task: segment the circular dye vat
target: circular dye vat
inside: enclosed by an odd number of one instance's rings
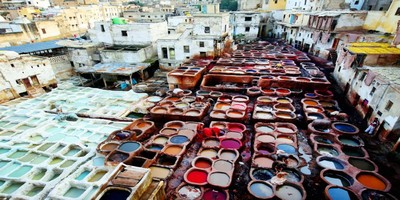
[[[176,136],[172,136],[169,141],[174,144],[182,144],[189,141],[188,137],[187,137],[183,135],[174,135]]]
[[[270,133],[274,131],[275,127],[271,126],[264,125],[256,127],[256,131],[262,133]]]
[[[299,200],[303,199],[303,197],[302,193],[300,189],[294,186],[286,184],[279,186],[277,186],[275,194],[277,197],[283,200]]]
[[[258,102],[263,103],[268,103],[273,102],[273,99],[268,97],[264,97],[266,96],[262,97],[258,97],[257,100]],[[272,92],[273,94],[273,91]]]
[[[236,139],[226,138],[228,139],[222,139],[220,145],[222,148],[229,149],[239,149],[241,146],[242,145],[240,141]]]
[[[116,152],[116,153],[113,154],[108,157],[108,161],[115,162],[122,162],[128,158],[129,156],[129,154]]]
[[[302,177],[300,173],[297,170],[293,169],[286,168],[282,170],[282,171],[287,173],[286,178],[288,181],[295,182],[300,182],[302,181]]]
[[[255,116],[259,119],[272,119],[274,117],[272,113],[271,112],[257,111],[256,112]]]
[[[196,116],[200,115],[201,112],[198,110],[190,110],[186,111],[185,115],[188,116]]]
[[[370,161],[366,159],[360,158],[349,158],[348,161],[351,165],[357,168],[362,170],[373,171],[375,170],[375,168],[374,164]]]
[[[360,148],[362,147],[353,147],[343,146],[342,151],[342,152],[348,156],[359,157],[363,157],[365,156],[365,152]]]
[[[227,127],[228,129],[228,131],[237,132],[242,132],[246,130],[246,127],[242,126],[244,125],[233,123],[228,123]]]
[[[103,144],[100,148],[100,150],[105,152],[109,152],[117,148],[119,144],[114,142],[111,142]]]
[[[161,145],[165,144],[168,140],[168,138],[163,136],[159,136],[155,138],[154,137],[153,143],[156,144],[161,144]]]
[[[207,200],[224,200],[228,199],[227,193],[223,191],[216,189],[208,189],[210,190],[206,190],[203,195],[202,199]]]
[[[294,113],[290,112],[280,111],[276,111],[278,112],[275,112],[276,117],[283,119],[294,119],[296,117]]]
[[[183,127],[184,125],[184,123],[183,122],[175,121],[171,121],[173,122],[169,122],[165,124],[165,127],[176,129],[179,129]]]
[[[122,143],[119,147],[118,149],[126,152],[131,152],[135,151],[140,148],[141,144],[137,142],[124,142],[126,143]]]
[[[240,140],[243,138],[243,134],[239,132],[234,132],[230,131],[226,133],[225,132],[225,137],[230,138],[234,138]]]
[[[222,159],[226,160],[230,160],[232,161],[236,159],[237,155],[238,155],[236,151],[232,150],[220,150],[219,154],[219,158]]]
[[[268,168],[272,168],[272,167],[274,160],[270,158],[263,156],[257,156],[253,161],[253,163],[259,167]]]
[[[395,197],[385,192],[383,192],[375,190],[371,190],[367,189],[368,190],[364,190],[361,194],[362,199],[365,200],[373,199],[374,200],[398,200]]]
[[[249,185],[248,189],[251,194],[260,199],[266,199],[271,197],[274,196],[274,192],[272,186],[269,185],[263,182],[253,182]]]
[[[349,175],[343,172],[340,172],[329,170],[325,171],[324,171],[322,175],[325,180],[328,184],[336,185],[340,186],[347,187],[351,186],[354,182],[354,179]]]
[[[119,140],[123,140],[127,139],[131,137],[131,133],[130,132],[121,130],[121,131],[116,132],[114,137],[113,139]]]
[[[118,188],[112,187],[110,188],[106,188],[106,192],[101,196],[100,200],[106,200],[123,199],[127,199],[130,195],[131,193],[127,190],[122,188]]]
[[[284,104],[287,104],[292,102],[290,99],[286,98],[277,98],[277,102]]]
[[[321,136],[317,136],[313,138],[315,139],[314,140],[320,143],[327,144],[333,144],[333,142],[327,138]]]
[[[295,133],[295,130],[289,127],[283,126],[279,126],[278,124],[277,129],[277,131],[283,133],[289,133],[287,134],[291,133],[289,134]]]
[[[373,173],[364,173],[362,172],[356,176],[356,178],[361,184],[370,189],[381,190],[385,190],[387,185],[385,183],[382,179],[375,174]]]
[[[276,138],[276,142],[280,143],[284,143],[289,144],[293,143],[292,137],[283,135],[278,135],[277,140]]]
[[[257,149],[256,149],[259,153],[264,154],[269,154],[274,152],[275,150],[275,149],[274,145],[272,145],[268,143],[262,143],[258,145],[257,144]]]
[[[312,100],[306,100],[304,101],[303,102],[303,103],[309,106],[316,106],[320,104],[316,101]]]
[[[178,130],[173,128],[164,128],[159,132],[164,135],[169,135],[167,136],[172,135],[173,135],[177,133]]]
[[[344,169],[344,165],[338,160],[333,158],[325,157],[321,157],[317,163],[319,163],[317,164],[323,168],[325,168],[337,170],[342,170]]]
[[[218,160],[214,162],[213,167],[215,170],[222,171],[230,171],[234,169],[234,166],[232,162],[225,160]]]
[[[270,143],[275,141],[275,137],[271,135],[265,134],[261,135],[260,135],[256,137],[256,140],[260,142],[266,143]]]
[[[184,147],[178,146],[168,146],[164,151],[164,153],[174,156],[178,155],[182,152],[183,148]]]
[[[297,152],[295,147],[291,145],[285,144],[279,144],[278,146],[277,144],[277,149],[279,150],[283,150],[285,152],[289,154],[296,154]]]
[[[213,138],[209,138],[204,140],[204,145],[208,147],[219,147],[220,143],[221,142],[217,139]]]
[[[355,147],[361,146],[361,144],[360,140],[357,139],[353,137],[349,136],[342,135],[338,137],[339,140],[341,144]]]
[[[194,161],[194,166],[200,168],[206,169],[211,167],[212,165],[212,160],[208,159],[210,158],[205,158],[199,157]]]
[[[265,181],[270,180],[273,176],[274,178],[275,174],[272,170],[268,169],[267,169],[258,168],[253,171],[252,172],[252,177],[257,180],[261,180]]]
[[[158,96],[151,96],[147,98],[148,103],[149,102],[156,103],[162,100],[162,98]]]
[[[178,189],[178,194],[181,198],[188,199],[195,199],[200,197],[202,193],[201,189],[199,187],[190,185],[185,185]]]
[[[186,178],[189,183],[193,184],[202,185],[207,184],[207,180],[208,174],[207,172],[203,170],[195,169],[192,168],[192,170],[189,170],[186,175]]]
[[[214,149],[203,149],[200,153],[200,155],[205,157],[214,158],[217,156],[217,151]]]
[[[309,119],[314,120],[319,119],[323,119],[324,117],[324,115],[320,113],[308,113],[308,115],[307,115]]]
[[[334,187],[330,187],[328,190],[328,194],[331,199],[334,200],[355,200],[359,199],[354,193],[349,190],[344,189],[346,188]]]
[[[146,148],[150,150],[159,151],[163,149],[165,147],[163,145],[155,144],[150,144],[152,145],[148,145]]]
[[[335,123],[333,123],[332,126],[334,129],[344,133],[353,134],[355,134],[359,132],[358,128],[353,125],[347,123],[337,122]]]
[[[339,153],[335,148],[330,146],[326,146],[318,145],[317,149],[318,153],[325,156],[329,156],[334,157],[339,155]]]
[[[229,175],[223,172],[213,172],[209,175],[208,180],[208,182],[209,184],[221,187],[226,187],[230,185],[231,179]]]
[[[170,114],[181,115],[183,113],[183,109],[178,108],[174,108],[170,110]]]
[[[307,106],[305,110],[308,112],[312,112],[319,113],[325,111],[321,108],[316,106]]]

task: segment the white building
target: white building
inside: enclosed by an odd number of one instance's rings
[[[124,11],[123,13],[123,17],[130,20],[137,22],[158,22],[165,21],[166,19],[166,14],[162,12],[146,12],[128,11]]]
[[[260,13],[250,12],[238,11],[240,12],[232,12],[231,15],[232,35],[234,38],[239,35],[243,35],[245,40],[246,39],[254,39],[258,37],[259,31],[261,18],[261,14]]]
[[[112,22],[96,22],[94,28],[89,30],[90,37],[93,42],[102,42],[108,45],[125,45],[123,46],[136,45],[145,46],[154,44],[158,39],[168,35],[167,21],[161,21],[163,22],[149,23],[140,23],[118,24],[112,24]]]
[[[204,58],[213,58],[222,54],[226,44],[231,39],[230,34],[231,32],[229,24],[229,13],[221,13],[219,14],[197,14],[193,16],[194,26],[193,24],[193,29],[187,29],[182,33],[171,34],[168,36],[160,38],[157,42],[157,51],[161,68],[170,70],[175,68],[180,65],[183,61],[193,57]]]
[[[20,55],[14,52],[6,51],[2,51],[0,54],[0,84],[0,102],[5,101],[16,98],[25,93],[31,96],[34,96],[45,91],[42,88],[57,84],[55,75],[51,65],[49,59],[27,55]]]

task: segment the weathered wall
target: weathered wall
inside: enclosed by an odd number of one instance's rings
[[[155,51],[154,51],[152,46],[148,46],[137,51],[117,50],[119,51],[113,50],[101,50],[100,53],[101,59],[103,63],[112,62],[116,62],[135,63],[142,62],[154,56],[155,55]]]
[[[335,31],[347,31],[360,30],[362,29],[364,24],[367,17],[367,13],[352,13],[350,14],[341,14],[339,18],[336,26]]]

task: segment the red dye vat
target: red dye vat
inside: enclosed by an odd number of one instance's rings
[[[207,176],[208,176],[207,172],[198,170],[194,170],[190,172],[189,173],[187,176],[188,181],[195,183],[201,184],[207,182]]]
[[[244,131],[243,127],[239,125],[233,124],[228,124],[228,130],[234,132],[240,132]]]
[[[226,193],[222,192],[223,191],[213,190],[212,189],[207,191],[206,191],[203,196],[203,199],[206,200],[226,200],[227,198]]]
[[[233,149],[239,149],[241,147],[241,143],[239,141],[232,139],[224,139],[226,140],[222,140],[221,144],[220,142],[222,148]]]

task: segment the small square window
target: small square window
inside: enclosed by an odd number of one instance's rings
[[[101,25],[101,32],[105,32],[105,30],[104,25]]]
[[[391,107],[393,106],[393,102],[389,100],[386,105],[385,108],[385,110],[390,111]]]
[[[252,17],[245,17],[245,21],[251,21],[252,19]]]
[[[204,42],[200,42],[199,45],[199,47],[204,47]]]
[[[14,64],[10,64],[12,65],[10,66],[14,68],[16,66]]]
[[[46,30],[44,28],[42,29],[41,29],[43,34],[46,34]]]
[[[124,31],[121,31],[122,36],[128,36],[128,34],[126,30],[122,30]]]
[[[363,81],[367,74],[366,72],[362,72],[364,73],[360,76],[359,80],[362,81]]]
[[[190,53],[190,49],[189,46],[183,46],[184,50],[184,53]]]
[[[204,32],[206,33],[210,33],[210,27],[205,27]]]
[[[202,58],[206,58],[206,52],[200,52],[200,57]]]
[[[245,32],[250,32],[250,27],[245,27]]]

